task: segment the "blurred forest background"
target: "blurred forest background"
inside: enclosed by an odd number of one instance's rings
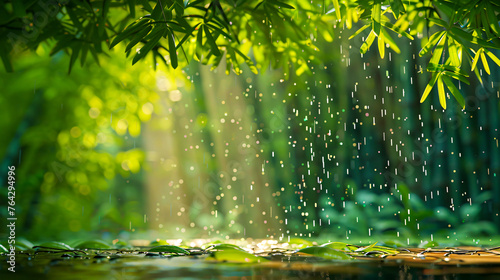
[[[182,69],[175,70],[159,65],[155,71],[147,58],[132,66],[123,57],[120,45],[98,64],[89,61],[67,73],[69,58],[61,52],[48,58],[52,46],[40,45],[36,52],[16,54],[14,73],[0,73],[0,118],[2,135],[0,139],[1,181],[6,182],[7,166],[16,165],[16,188],[17,234],[33,240],[72,238],[94,235],[104,238],[143,236],[158,238],[308,237],[329,236],[342,239],[375,236],[410,238],[415,242],[437,236],[447,239],[468,241],[495,236],[500,231],[500,101],[500,71],[495,66],[481,84],[472,78],[471,85],[457,84],[466,99],[465,111],[455,102],[450,102],[447,110],[441,110],[437,93],[421,104],[419,99],[430,77],[422,68],[427,62],[417,56],[422,46],[419,40],[397,39],[401,54],[388,50],[383,60],[374,48],[363,56],[359,52],[361,38],[347,40],[355,31],[334,27],[335,38],[318,37],[315,43],[321,51],[305,73],[303,68],[261,69],[258,75],[244,67],[241,75],[224,73],[224,61],[215,71],[194,61]],[[1,216],[6,217],[7,191],[0,193]]]

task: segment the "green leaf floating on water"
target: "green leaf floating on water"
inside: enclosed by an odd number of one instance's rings
[[[108,244],[103,241],[99,240],[87,240],[89,241],[85,241],[81,242],[75,246],[75,248],[80,249],[111,249],[112,247]]]
[[[46,242],[34,247],[33,248],[33,249],[38,250],[74,250],[73,248],[66,244],[61,242]]]
[[[352,259],[352,257],[341,251],[327,247],[316,246],[312,246],[310,247],[305,248],[295,251],[297,252],[304,253],[312,255],[326,259],[347,260]]]
[[[313,246],[314,244],[310,241],[304,239],[298,238],[291,238],[289,242],[288,243],[292,245],[301,245],[303,247],[309,246]]]
[[[347,243],[341,242],[330,242],[328,243],[322,244],[321,247],[326,247],[342,251],[352,251],[349,248]]]
[[[26,239],[21,237],[16,239],[16,245],[15,243],[16,250],[27,251],[32,249],[34,245],[30,241]]]
[[[201,248],[204,249],[209,248],[211,246],[221,244],[223,243],[219,240],[215,240],[215,241],[210,242],[202,245]]]
[[[213,245],[209,246],[206,250],[209,251],[219,250],[218,251],[222,250],[231,249],[244,251],[243,249],[238,246],[231,244],[215,244],[217,245]]]
[[[169,245],[169,243],[165,240],[157,239],[153,241],[148,245],[151,246],[156,246]]]
[[[215,260],[219,262],[243,263],[254,263],[267,262],[268,260],[264,258],[251,254],[245,251],[231,248],[232,249],[227,249],[213,252],[211,257],[207,258],[207,260]]]
[[[395,254],[399,253],[399,251],[393,248],[381,246],[376,246],[377,242],[375,242],[375,243],[368,246],[362,247],[359,248],[355,250],[355,252],[364,253],[369,253],[371,252],[389,254]]]
[[[172,245],[162,245],[160,246],[156,246],[147,251],[150,252],[160,252],[169,253],[184,254],[188,255],[190,254],[189,251],[186,250],[180,247]]]

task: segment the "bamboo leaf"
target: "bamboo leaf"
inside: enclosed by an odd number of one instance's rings
[[[482,51],[483,53],[483,48],[480,48],[475,54],[474,58],[472,62],[471,69],[471,71],[474,71],[476,68],[477,62],[479,61]]]
[[[13,68],[11,60],[9,56],[9,52],[4,44],[0,44],[0,57],[3,63],[4,67],[7,72],[13,72]]]
[[[433,73],[433,75],[431,79],[427,85],[421,98],[420,103],[423,103],[431,91],[434,85],[441,74],[441,72],[436,72],[438,73]]]
[[[171,32],[173,31],[168,30],[168,34],[169,50],[171,65],[174,69],[178,67],[178,60],[176,51],[175,38],[173,33]]]
[[[446,95],[442,79],[441,75],[440,74],[437,82],[438,84],[438,89],[439,99],[440,103],[444,110],[445,108],[446,110]]]
[[[189,29],[184,36],[179,42],[176,47],[178,48],[191,36],[192,36],[193,31],[197,29],[196,28],[202,23],[199,23]]]
[[[419,53],[420,58],[421,57],[428,53],[432,48],[436,46],[437,43],[442,37],[445,32],[446,31],[439,31],[441,32],[437,32],[430,36],[428,41],[427,43],[422,49]]]
[[[72,45],[72,53],[70,59],[68,73],[71,73],[72,68],[77,59],[79,55],[79,53],[81,49],[82,44],[79,42],[74,42]]]
[[[314,246],[310,246],[296,251],[298,253],[304,253],[312,255],[326,259],[347,260],[349,260],[353,258],[345,253],[339,250],[333,249],[329,247]]]
[[[209,30],[208,26],[207,25],[203,25],[204,31],[206,35],[208,44],[210,45],[212,53],[217,56],[220,56],[221,54],[217,45],[212,35]]]
[[[447,23],[443,20],[437,18],[433,18],[432,17],[428,18],[428,20],[434,23],[439,26],[446,28],[448,25],[448,23]]]
[[[372,44],[376,36],[375,32],[372,30],[365,41],[360,48],[360,52],[363,54],[365,54],[368,50]]]
[[[401,0],[389,0],[390,5],[391,9],[393,12],[394,17],[397,19],[399,16],[401,14],[405,12],[405,8]]]
[[[378,48],[381,59],[384,59],[385,53],[385,48],[384,37],[382,33],[380,33],[378,37]]]
[[[385,42],[389,45],[389,47],[395,51],[395,52],[399,54],[401,52],[399,48],[388,32],[383,28],[382,27],[381,32],[384,37]]]
[[[158,31],[153,30],[152,32],[156,32],[153,34],[154,35],[150,34],[152,36],[150,40],[146,43],[134,57],[132,63],[133,64],[137,63],[140,59],[144,58],[151,49],[156,46],[166,30],[166,28],[162,28],[156,27],[155,29],[159,28],[158,29]]]
[[[277,6],[289,9],[294,9],[296,8],[292,6],[283,2],[276,0],[274,1],[271,2],[271,3]]]
[[[396,33],[406,37],[407,38],[411,40],[414,40],[413,36],[412,36],[405,31],[405,29],[408,27],[400,26],[398,27],[400,28],[395,28],[399,26],[394,25],[388,21],[383,21],[381,24],[385,27],[391,30]],[[403,19],[405,18],[401,18],[401,20]]]
[[[100,65],[100,63],[97,52],[93,46],[90,46],[89,49],[93,57],[95,62],[96,62],[99,67]]]
[[[439,64],[439,62],[442,57],[442,55],[446,40],[446,33],[444,33],[435,48],[431,58],[429,62],[429,64]]]
[[[135,12],[136,0],[127,0],[129,1],[125,1],[128,3],[130,16],[131,18],[135,18]]]
[[[142,30],[136,33],[133,38],[127,45],[125,49],[125,53],[129,51],[142,40],[146,37],[151,30],[153,28],[150,25],[148,26]]]
[[[468,79],[462,75],[459,74],[451,71],[444,71],[443,74],[454,79],[459,80],[464,83],[470,85],[470,83]]]
[[[497,36],[500,35],[500,29],[499,22],[496,15],[495,14],[495,10],[492,5],[488,2],[486,0],[486,13],[487,19],[489,22],[489,27],[495,32]]]
[[[360,33],[366,29],[371,26],[371,24],[367,24],[357,30],[355,33],[348,38],[349,40],[360,34]]]
[[[486,53],[499,67],[500,65],[500,59],[493,54],[493,53],[486,49],[484,49],[484,53]]]
[[[203,51],[203,26],[201,25],[198,30],[197,36],[196,47],[196,56],[198,60],[200,60],[202,59]]]
[[[484,68],[488,75],[490,75],[490,69],[485,55],[483,51],[481,54],[481,58],[483,65]]]
[[[381,2],[380,4],[379,0],[375,0],[375,2],[372,7],[372,15],[371,15],[373,26],[373,30],[377,35],[378,36],[380,35],[381,21]]]
[[[485,48],[489,48],[500,49],[500,47],[491,43],[487,42],[482,39],[475,36],[471,33],[469,33],[457,27],[453,26],[449,31],[452,34],[457,36],[465,40],[461,43],[465,44],[467,42],[475,44]]]
[[[342,18],[340,9],[340,5],[338,0],[333,0],[333,3],[337,19],[338,20],[340,21]]]
[[[138,31],[151,21],[147,18],[143,18],[133,23],[128,26],[121,32],[116,36],[112,42],[109,47],[110,49],[112,48],[120,42],[122,41],[133,33]]]
[[[447,77],[443,75],[442,77],[441,77],[444,82],[452,94],[458,102],[462,108],[463,110],[465,107],[465,101],[462,95],[458,89],[455,86],[451,80]]]
[[[457,47],[457,43],[455,40],[448,38],[448,44],[449,56],[451,60],[453,66],[460,67],[461,63],[459,56],[459,53]]]

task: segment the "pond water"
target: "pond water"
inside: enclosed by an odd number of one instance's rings
[[[420,249],[412,249],[413,253],[406,252],[404,256],[389,258],[374,258],[369,256],[353,261],[328,261],[320,258],[283,254],[260,254],[272,261],[259,264],[242,264],[220,263],[205,260],[206,255],[186,256],[172,256],[157,254],[148,254],[136,251],[122,251],[90,252],[86,255],[66,253],[40,253],[36,255],[19,255],[16,270],[15,279],[148,279],[267,279],[359,279],[470,279],[470,277],[480,277],[484,279],[498,279],[500,275],[500,258],[496,255],[489,254],[483,255],[483,259],[473,260],[451,254],[446,258],[442,252],[426,253],[423,257]],[[13,276],[3,268],[0,276]]]

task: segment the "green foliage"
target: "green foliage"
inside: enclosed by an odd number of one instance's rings
[[[43,232],[44,238],[57,238],[96,229],[117,231],[143,225],[141,190],[137,187],[141,169],[144,164],[144,152],[134,147],[140,143],[141,123],[148,121],[153,113],[158,96],[154,89],[155,74],[147,67],[136,66],[134,71],[122,72],[124,61],[111,54],[109,58],[101,59],[102,68],[94,64],[83,69],[74,69],[70,79],[63,69],[70,60],[59,52],[52,60],[42,56],[28,56],[18,59],[18,72],[0,76],[0,82],[5,90],[1,100],[3,110],[2,125],[6,137],[2,138],[0,156],[5,160],[12,160],[9,155],[13,154],[18,158],[17,144],[22,155],[16,174],[20,179],[15,186],[25,194],[16,202],[19,230],[28,238],[38,238]],[[41,54],[48,53],[49,48],[40,47],[37,52]],[[22,133],[17,132],[20,127],[30,128]],[[8,106],[14,103],[18,106]]]
[[[458,236],[462,238],[485,235],[493,235],[498,232],[492,222],[481,220],[480,213],[481,205],[477,203],[460,205],[458,214],[445,207],[430,208],[415,194],[410,192],[404,184],[400,184],[396,189],[392,188],[392,194],[376,194],[364,190],[357,193],[352,201],[347,201],[343,211],[339,211],[329,208],[323,213],[322,219],[331,219],[333,226],[343,231],[348,230],[355,236],[364,236],[369,229],[374,236],[381,236],[387,233],[402,235],[407,238],[416,238],[420,236],[434,233],[441,223],[457,225],[457,228],[449,229],[441,232],[450,235],[452,231]],[[354,249],[339,241],[321,245],[336,249],[347,251]],[[485,192],[476,200],[484,202],[490,198],[490,192]],[[397,213],[399,217],[399,222],[395,215]]]
[[[222,250],[218,250],[211,253],[211,256],[206,259],[209,260],[214,260],[218,262],[242,263],[258,263],[267,262],[268,260],[262,257],[237,249],[227,248]]]
[[[212,245],[207,248],[206,251],[217,251],[229,249],[240,250],[244,251],[243,249],[235,245],[231,244],[214,244],[216,245]]]
[[[191,254],[186,250],[180,247],[172,245],[162,245],[160,246],[156,246],[148,250],[150,252],[159,252],[168,253],[183,254],[187,255]]]
[[[61,242],[52,241],[50,242],[46,242],[39,245],[32,247],[37,251],[59,251],[74,250],[73,248],[66,244]]]
[[[83,241],[74,246],[75,249],[111,249],[112,247],[108,244],[105,242],[101,240],[86,240],[88,241]]]
[[[311,246],[295,251],[298,253],[303,253],[308,254],[326,259],[344,260],[348,260],[352,258],[351,257],[345,253],[339,250],[333,249],[329,247]]]
[[[0,14],[4,15],[0,29],[0,53],[5,69],[12,71],[9,53],[13,50],[17,53],[24,45],[35,50],[40,43],[53,40],[57,42],[51,51],[52,55],[64,50],[70,55],[69,72],[78,59],[84,65],[89,53],[98,64],[100,55],[108,53],[103,45],[112,48],[123,41],[127,43],[125,50],[128,56],[133,53],[132,65],[138,62],[150,54],[155,68],[158,60],[174,68],[187,66],[191,58],[216,68],[225,57],[227,73],[232,68],[238,75],[242,71],[240,65],[245,62],[252,72],[263,71],[269,66],[284,68],[286,75],[292,65],[298,75],[311,72],[308,63],[316,61],[318,49],[314,44],[318,35],[329,41],[333,39],[331,24],[342,24],[350,29],[359,19],[365,23],[351,38],[370,30],[360,49],[365,54],[376,39],[380,56],[384,59],[386,46],[400,54],[400,48],[391,36],[403,36],[411,40],[417,35],[424,42],[420,56],[431,54],[427,70],[433,74],[420,102],[424,102],[436,82],[441,106],[446,110],[446,85],[461,107],[465,107],[464,99],[452,80],[467,82],[466,62],[470,63],[472,71],[482,80],[476,69],[480,58],[485,72],[490,73],[486,55],[500,66],[500,60],[489,50],[500,48],[499,4],[493,0],[459,1],[442,0],[438,1],[365,0],[297,1],[291,4],[276,0],[220,1],[143,0],[118,2],[104,1],[62,1],[58,6],[51,2],[48,8],[33,1],[14,1],[4,3],[0,8]],[[36,13],[46,15],[47,21],[42,23],[35,17]]]

